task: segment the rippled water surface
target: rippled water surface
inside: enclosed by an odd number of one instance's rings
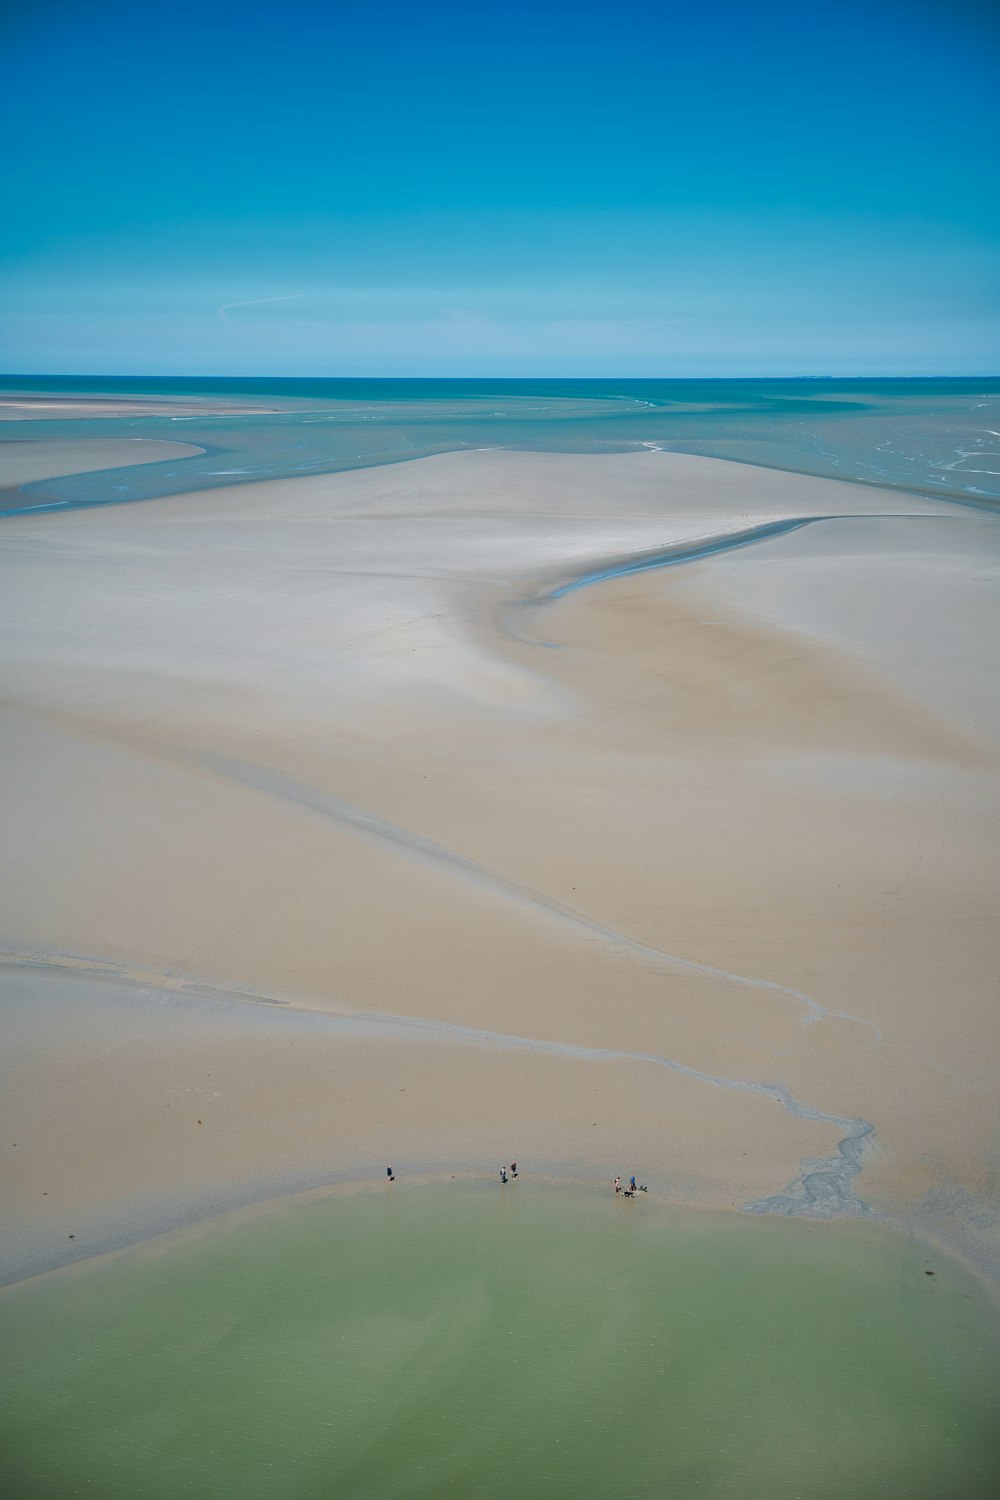
[[[1000,380],[512,381],[190,380],[35,379],[0,378],[6,392],[167,397],[250,404],[272,409],[240,417],[224,406],[209,414],[3,422],[0,440],[117,436],[178,439],[207,448],[202,457],[35,483],[4,507],[49,503],[94,504],[136,499],[245,481],[344,470],[453,450],[500,447],[547,451],[612,452],[658,447],[897,487],[992,507],[1000,503]]]
[[[976,1281],[924,1245],[869,1223],[813,1224],[671,1210],[644,1195],[629,1203],[608,1192],[533,1184],[523,1177],[513,1185],[459,1182],[323,1197],[242,1215],[5,1291],[0,1299],[0,1332],[4,1345],[0,1490],[23,1497],[310,1497],[494,1497],[498,1500],[675,1496],[690,1500],[898,1500],[899,1496],[977,1499],[1000,1492],[997,1313]]]

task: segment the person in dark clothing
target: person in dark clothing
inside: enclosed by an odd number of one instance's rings
[[[389,1182],[393,1182],[395,1180],[393,1170],[391,1166],[387,1166],[386,1171]]]

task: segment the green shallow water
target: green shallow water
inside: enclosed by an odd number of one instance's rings
[[[918,1241],[866,1224],[822,1224],[674,1211],[641,1196],[635,1203],[573,1187],[547,1188],[522,1180],[505,1188],[484,1184],[394,1188],[267,1208],[7,1290],[0,1299],[3,1376],[0,1494],[31,1497],[288,1497],[518,1497],[709,1497],[713,1500],[938,1500],[1000,1494],[998,1330],[994,1307],[971,1276]]]

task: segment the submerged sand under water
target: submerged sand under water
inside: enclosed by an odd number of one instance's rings
[[[469,1180],[320,1195],[242,1213],[10,1289],[0,1298],[0,1335],[6,1348],[0,1478],[5,1493],[23,1496],[186,1497],[543,1497],[681,1496],[731,1500],[814,1500],[993,1495],[1000,1486],[998,1315],[980,1284],[920,1241],[869,1223],[810,1224],[671,1208],[648,1196],[631,1202],[585,1189],[522,1179],[505,1187]]]

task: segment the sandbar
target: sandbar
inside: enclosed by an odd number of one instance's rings
[[[28,394],[22,391],[8,393],[0,390],[0,421],[53,421],[123,417],[192,416],[204,417],[214,412],[227,415],[255,415],[278,410],[272,405],[256,405],[230,400],[209,400],[202,398],[192,402],[181,397],[152,398],[117,395],[49,394]]]
[[[19,494],[22,486],[65,475],[94,472],[140,464],[161,462],[200,455],[206,450],[196,445],[166,440],[110,438],[106,439],[33,440],[7,441],[0,444],[0,511],[62,508],[64,502],[33,498]]]

